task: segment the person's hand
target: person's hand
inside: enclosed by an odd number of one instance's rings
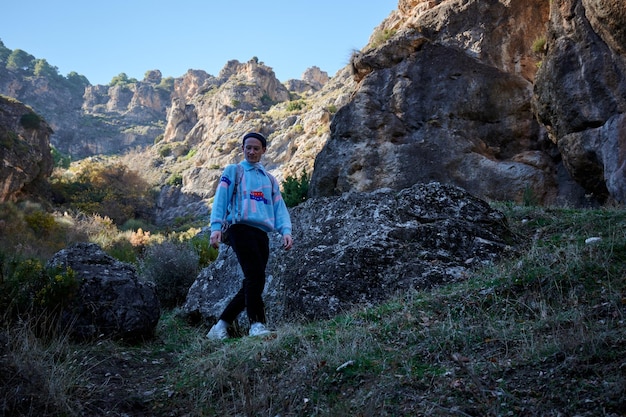
[[[210,236],[210,244],[213,248],[217,249],[219,247],[219,243],[221,242],[222,235],[221,231],[213,231]]]
[[[283,236],[283,247],[285,250],[289,250],[292,248],[293,244],[293,239],[291,235],[289,234],[287,234]]]

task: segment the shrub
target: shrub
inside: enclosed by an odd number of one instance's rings
[[[200,269],[205,267],[212,263],[216,259],[218,255],[218,251],[210,245],[210,241],[209,236],[204,234],[194,236],[190,241],[198,256]]]
[[[531,187],[527,185],[524,190],[523,195],[523,202],[524,206],[530,207],[539,205],[538,204],[538,199],[532,187]]]
[[[172,149],[170,145],[166,145],[162,147],[161,147],[158,152],[161,157],[167,157],[172,155]]]
[[[189,288],[193,283],[198,272],[199,262],[199,256],[191,245],[187,243],[174,243],[166,240],[165,242],[147,247],[140,265],[140,271],[143,278],[155,283],[158,297],[162,307],[171,308],[180,305],[184,302]]]
[[[20,119],[20,124],[26,129],[37,129],[40,127],[41,119],[37,114],[33,113],[27,113],[23,115],[22,115]]]
[[[126,87],[130,84],[135,84],[138,82],[137,79],[133,78],[129,78],[126,73],[120,73],[120,74],[112,78],[111,83],[110,81],[109,86],[114,86],[118,85],[122,87]]]
[[[381,45],[395,35],[396,31],[391,29],[386,29],[384,30],[380,30],[375,33],[373,37],[372,43],[370,45],[373,49]]]
[[[66,208],[77,209],[88,214],[96,213],[100,215],[111,219],[118,225],[124,224],[128,219],[141,218],[147,219],[151,216],[154,199],[149,184],[135,171],[122,164],[107,165],[97,162],[89,162],[84,164],[73,179],[57,179],[52,185],[55,202],[64,204]]]
[[[11,52],[7,58],[6,65],[6,69],[14,71],[19,71],[27,73],[31,73],[34,67],[35,57],[32,55],[20,49],[16,49]]]
[[[169,92],[174,89],[175,79],[172,77],[166,77],[161,79],[160,83],[155,87]]]
[[[270,105],[274,104],[274,102],[270,96],[266,93],[261,97],[261,103],[264,105]]]
[[[51,214],[41,211],[36,211],[25,215],[24,218],[29,227],[38,235],[47,236],[53,232],[57,229],[57,225],[55,219]]]
[[[532,45],[532,51],[537,54],[544,54],[546,51],[546,41],[547,43],[545,36],[543,36],[536,39],[535,39]]]
[[[174,173],[170,175],[170,177],[166,180],[166,184],[172,186],[182,186],[183,182],[183,178],[181,173]]]
[[[306,104],[304,100],[298,100],[296,101],[290,101],[287,105],[286,110],[290,112],[302,110],[305,106]]]
[[[135,246],[133,243],[126,239],[119,239],[112,242],[105,250],[106,253],[116,259],[122,262],[134,264],[138,263],[137,262],[137,253],[141,251],[141,248]]]
[[[2,257],[0,264],[2,268],[2,276],[6,278],[0,281],[0,306],[5,313],[5,320],[23,316],[35,316],[44,313],[54,313],[59,312],[61,308],[74,298],[79,288],[79,281],[71,268],[64,269],[60,268],[46,269],[40,260],[34,259],[27,259],[20,261],[15,259],[7,261],[6,257]]]
[[[55,167],[59,167],[64,169],[68,169],[70,167],[71,163],[71,156],[67,155],[65,155],[59,151],[54,146],[50,146],[51,152],[53,159],[54,165]]]
[[[299,180],[293,176],[288,176],[282,184],[283,190],[282,195],[287,207],[294,207],[307,199],[309,186],[309,177],[305,169],[303,169]]]

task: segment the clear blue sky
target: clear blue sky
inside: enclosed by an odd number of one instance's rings
[[[21,49],[39,59],[45,59],[64,76],[73,71],[87,77],[91,84],[108,84],[113,77],[123,72],[129,77],[142,80],[147,70],[159,69],[164,76],[180,77],[190,69],[199,69],[215,76],[231,58],[245,63],[254,56],[273,69],[279,80],[298,79],[307,68],[317,66],[331,76],[348,64],[351,51],[364,47],[374,30],[397,6],[398,0],[319,0],[314,2],[294,0],[183,0],[179,1],[153,0],[100,1],[78,0],[30,0],[26,1],[6,1],[0,8],[0,39],[8,49]]]

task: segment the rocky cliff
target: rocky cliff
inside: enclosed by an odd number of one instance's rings
[[[553,0],[551,4],[546,56],[537,75],[534,102],[538,119],[547,129],[550,138],[557,146],[568,170],[579,184],[602,201],[610,198],[626,203],[626,8],[622,1],[572,0]]]
[[[310,188],[314,196],[335,195],[352,190],[367,191],[382,187],[405,188],[416,182],[438,181],[463,187],[474,194],[489,199],[521,201],[530,194],[540,203],[571,201],[578,198],[559,182],[557,174],[561,168],[558,154],[535,119],[530,105],[536,66],[540,58],[533,52],[532,43],[545,33],[549,13],[548,3],[543,1],[513,2],[484,1],[400,1],[398,10],[385,21],[378,30],[394,34],[385,43],[355,55],[352,63],[358,85],[350,103],[338,112],[331,125],[331,139],[318,156]]]
[[[408,0],[399,2],[398,8],[376,31],[392,35],[385,42],[355,55],[352,64],[357,85],[350,103],[339,111],[332,122],[330,139],[317,158],[310,189],[313,196],[336,195],[352,190],[365,191],[383,187],[404,188],[415,182],[435,180],[460,186],[479,196],[490,199],[519,201],[530,198],[543,204],[604,202],[609,198],[624,203],[625,186],[624,119],[624,8],[622,2],[572,1],[432,1]]]
[[[51,175],[53,166],[49,138],[52,132],[49,125],[29,107],[11,98],[0,96],[0,202],[16,200],[22,190],[30,188],[36,188],[39,182]]]
[[[255,58],[247,62],[229,61],[216,77],[195,69],[174,80],[163,80],[159,71],[148,72],[144,80],[112,86],[87,86],[78,107],[75,99],[62,118],[55,112],[41,113],[66,136],[55,133],[51,139],[54,145],[77,157],[97,153],[116,153],[141,146],[142,173],[151,172],[155,185],[171,182],[159,199],[159,219],[164,222],[192,207],[206,206],[212,196],[217,178],[225,165],[239,159],[240,136],[248,130],[260,130],[270,141],[265,165],[281,180],[305,170],[312,175],[310,191],[312,197],[336,195],[352,191],[369,191],[385,187],[403,189],[416,183],[434,181],[461,187],[484,199],[579,205],[613,200],[624,203],[624,103],[625,91],[623,11],[618,1],[600,2],[591,0],[527,1],[481,0],[400,0],[397,9],[376,28],[367,46],[354,54],[350,64],[331,77],[316,67],[307,71],[301,80],[277,81],[272,68]],[[23,96],[41,82],[31,77],[29,89],[2,75],[0,88]]]

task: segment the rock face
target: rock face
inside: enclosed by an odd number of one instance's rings
[[[626,202],[626,11],[623,1],[572,0],[556,0],[551,2],[551,15],[547,43],[547,52],[537,76],[534,103],[538,119],[547,127],[551,140],[557,144],[564,161],[573,178],[589,192],[602,201],[611,198],[622,203]]]
[[[272,68],[255,58],[247,62],[229,61],[216,77],[200,70],[190,70],[180,78],[163,80],[159,71],[150,71],[142,81],[112,86],[85,86],[78,97],[74,89],[58,89],[41,77],[19,77],[16,72],[0,70],[0,91],[18,98],[26,97],[57,132],[50,138],[57,148],[76,157],[101,153],[118,153],[141,146],[158,169],[156,185],[173,184],[192,201],[203,200],[208,206],[223,167],[240,159],[240,137],[249,130],[260,130],[270,141],[264,164],[280,181],[305,171],[311,175],[310,197],[318,197],[388,187],[399,190],[416,183],[434,181],[459,186],[484,199],[579,205],[612,199],[624,202],[624,156],[625,48],[624,9],[621,1],[577,0],[544,1],[474,0],[399,0],[398,7],[373,33],[367,46],[352,57],[351,64],[330,78],[316,66],[306,71],[301,80],[277,81]],[[184,214],[184,208],[171,205],[186,201],[165,187],[159,222],[171,221],[168,213]],[[540,46],[547,33],[547,47]],[[46,103],[53,103],[44,111],[39,111]]]
[[[55,132],[50,137],[51,144],[64,154],[71,155],[74,160],[100,154],[116,154],[135,147],[153,144],[156,137],[162,133],[166,114],[165,108],[169,105],[171,90],[160,86],[160,72],[156,71],[149,72],[144,80],[126,85],[106,86],[91,86],[86,79],[69,81],[60,76],[56,78],[34,75],[30,72],[8,70],[0,62],[0,93],[17,99],[33,108],[35,112],[43,116]]]
[[[496,259],[509,249],[513,241],[503,214],[490,208],[488,204],[455,187],[431,183],[415,185],[400,192],[384,189],[373,192],[351,192],[338,197],[329,197],[309,200],[292,210],[295,247],[288,253],[279,249],[279,238],[271,239],[272,252],[267,270],[266,302],[269,319],[274,323],[298,319],[326,319],[353,307],[375,304],[401,291],[424,288],[444,283],[466,279],[471,268]],[[229,300],[239,288],[242,276],[232,249],[221,250],[218,260],[203,270],[191,288],[182,311],[187,316],[214,322]]]
[[[15,100],[0,96],[0,202],[12,200],[26,187],[36,187],[38,183],[50,176],[53,168],[53,162],[50,150],[49,138],[52,132],[48,124],[30,108]]]
[[[352,62],[355,78],[359,84],[349,104],[339,110],[331,124],[331,137],[317,157],[310,189],[313,197],[335,195],[354,190],[368,191],[383,187],[402,189],[416,182],[435,181],[459,186],[478,196],[489,199],[521,201],[530,193],[539,203],[554,203],[561,196],[557,174],[559,167],[554,150],[534,117],[530,106],[536,58],[532,56],[532,42],[543,33],[547,19],[547,3],[542,1],[519,2],[479,1],[401,2],[398,12],[383,23],[380,30],[398,30],[391,38],[376,48],[355,55]]]
[[[96,244],[78,243],[55,254],[48,262],[47,267],[70,267],[82,281],[77,296],[65,309],[62,314],[62,325],[67,327],[74,338],[85,340],[90,340],[101,336],[119,338],[130,342],[149,338],[153,335],[160,316],[160,307],[155,288],[151,283],[138,281],[136,270],[130,265],[116,260],[108,255]]]

